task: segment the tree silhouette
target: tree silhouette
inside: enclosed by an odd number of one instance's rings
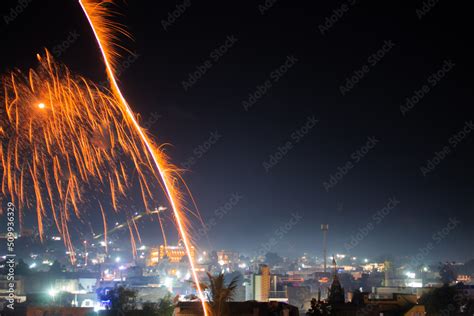
[[[63,268],[58,260],[55,260],[51,266],[50,267],[49,272],[55,274],[61,274],[59,273],[63,272]]]
[[[445,285],[449,285],[457,280],[457,274],[453,266],[454,262],[452,263],[447,262],[443,264],[441,262],[440,264],[440,268],[439,273],[441,282]]]
[[[120,286],[109,291],[108,296],[110,300],[112,309],[117,310],[121,312],[126,312],[135,309],[136,305],[136,299],[137,293],[133,290]]]
[[[216,316],[225,316],[230,315],[230,311],[227,303],[233,299],[238,285],[239,276],[233,277],[231,281],[226,286],[225,281],[224,273],[214,276],[207,272],[209,282],[208,284],[203,284],[200,286],[204,289],[208,289],[210,293],[209,300],[209,307],[211,315]]]
[[[172,316],[174,311],[174,305],[172,299],[171,294],[168,294],[157,303],[144,303],[143,306],[143,311],[144,315],[149,316]]]
[[[459,303],[456,297],[456,289],[445,284],[441,288],[437,288],[430,292],[423,295],[420,299],[419,303],[425,305],[427,314],[428,316],[435,315],[447,316],[448,315],[455,315],[457,310],[459,309]]]
[[[15,269],[15,273],[18,275],[28,275],[30,272],[29,266],[22,260],[24,259],[19,259],[19,260]]]
[[[268,252],[265,256],[265,262],[271,266],[273,266],[281,264],[283,262],[283,258],[281,257],[276,253],[272,252]]]

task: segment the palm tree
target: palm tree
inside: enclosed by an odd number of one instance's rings
[[[227,286],[225,283],[225,278],[223,272],[218,275],[214,276],[209,273],[207,273],[209,280],[209,284],[203,284],[202,287],[204,289],[208,289],[210,293],[209,296],[209,302],[208,306],[211,316],[223,316],[230,315],[229,307],[227,303],[233,299],[238,285],[239,276],[235,276],[229,283]]]

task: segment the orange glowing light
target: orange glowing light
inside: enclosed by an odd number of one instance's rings
[[[94,34],[102,55],[106,68],[106,72],[109,79],[112,91],[123,106],[127,116],[130,120],[147,148],[153,160],[155,166],[160,175],[163,182],[163,187],[166,192],[169,201],[172,207],[176,223],[184,245],[198,293],[202,303],[205,316],[208,315],[203,294],[199,280],[196,273],[193,258],[191,252],[191,247],[187,231],[185,220],[180,202],[182,194],[176,184],[177,178],[175,174],[176,169],[172,168],[165,156],[159,154],[154,147],[153,143],[145,133],[137,121],[131,109],[122,93],[115,76],[115,68],[116,60],[119,55],[115,49],[114,41],[116,32],[130,36],[122,27],[109,19],[111,15],[110,12],[106,6],[114,1],[111,0],[78,0],[88,20]]]
[[[17,70],[1,77],[0,104],[0,193],[0,200],[7,197],[19,209],[19,223],[22,227],[24,209],[35,209],[39,235],[43,240],[45,230],[43,223],[45,218],[52,219],[63,240],[72,263],[76,261],[74,248],[70,235],[70,223],[74,218],[82,220],[84,215],[79,206],[87,201],[84,186],[99,186],[101,191],[107,190],[110,203],[116,212],[121,211],[127,215],[126,211],[120,209],[120,200],[125,198],[133,181],[139,185],[143,202],[146,209],[155,196],[150,179],[155,179],[162,188],[172,208],[175,223],[186,251],[197,290],[206,316],[208,312],[191,253],[190,220],[187,213],[193,214],[185,205],[185,196],[193,199],[181,177],[179,168],[171,164],[165,153],[141,127],[121,91],[115,76],[115,66],[119,55],[115,49],[119,46],[115,42],[117,32],[124,33],[123,29],[111,20],[108,6],[114,0],[79,0],[80,4],[94,33],[105,64],[106,73],[110,83],[110,90],[99,87],[93,82],[81,76],[72,73],[66,66],[56,63],[47,49],[43,55],[37,55],[39,66],[24,73]],[[134,254],[136,250],[135,240],[140,240],[140,234],[135,221],[127,221]],[[103,221],[105,242],[107,243],[107,220],[102,203],[98,202]],[[48,110],[48,115],[36,115],[38,111],[31,111],[32,106]]]

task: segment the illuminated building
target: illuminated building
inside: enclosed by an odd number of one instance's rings
[[[220,265],[226,265],[234,263],[237,263],[239,259],[239,255],[238,253],[229,251],[222,250],[217,252],[217,260]]]
[[[267,302],[269,300],[270,290],[271,279],[270,270],[267,265],[261,265],[259,274],[254,274],[252,278],[252,284],[253,294],[254,300],[263,302]]]
[[[362,267],[364,271],[369,272],[377,271],[378,272],[384,272],[385,270],[385,263],[367,263],[362,266]]]
[[[341,285],[339,279],[337,269],[337,264],[334,258],[333,257],[333,261],[334,271],[333,280],[329,290],[328,303],[333,306],[333,305],[344,304],[345,300],[345,294],[344,289]]]
[[[162,260],[167,259],[171,263],[177,263],[181,262],[186,255],[186,251],[185,247],[180,244],[177,246],[166,246],[162,245],[158,248],[151,248],[147,262],[147,266],[153,266],[157,264]],[[195,247],[191,246],[190,250],[193,261],[195,256]]]
[[[472,276],[468,275],[461,274],[457,276],[457,282],[470,283],[472,278],[470,277]]]

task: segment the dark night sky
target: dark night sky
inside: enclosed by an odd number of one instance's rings
[[[263,1],[193,2],[165,31],[161,23],[182,1],[119,2],[120,21],[127,25],[134,38],[125,45],[140,56],[120,76],[126,97],[145,122],[155,111],[161,118],[149,128],[161,143],[170,142],[169,154],[177,164],[196,158],[186,177],[204,218],[217,223],[209,232],[212,247],[254,251],[274,237],[279,241],[271,249],[291,256],[302,252],[321,253],[319,224],[330,224],[330,252],[346,252],[343,245],[371,222],[373,227],[351,254],[371,256],[388,254],[413,256],[430,241],[436,244],[427,259],[466,259],[474,257],[472,248],[473,196],[473,130],[453,149],[448,140],[474,118],[473,111],[470,17],[465,16],[461,5],[441,0],[420,20],[415,10],[423,6],[423,0],[404,5],[396,1],[357,1],[322,35],[318,27],[347,1],[326,1],[321,3],[277,0],[262,16],[258,7]],[[32,0],[23,13],[7,25],[2,18],[0,30],[2,72],[16,67],[26,68],[35,64],[34,54],[45,47],[52,50],[73,32],[80,35],[58,59],[77,71],[97,81],[104,80],[103,67],[87,24],[76,1]],[[293,55],[299,61],[246,112],[242,104],[288,57]],[[404,117],[399,108],[421,88],[447,59],[456,65]],[[291,134],[302,127],[311,115],[320,121],[267,173],[263,163],[291,138]],[[238,41],[186,92],[181,83],[210,57],[211,52],[223,44],[230,35]],[[379,141],[328,193],[323,184],[364,145],[371,136]],[[339,88],[383,46],[386,40],[395,44],[346,95],[342,95]],[[419,170],[445,146],[450,146],[450,153],[426,176]],[[244,196],[221,220],[213,211],[228,202],[234,192]],[[378,225],[372,217],[388,203],[390,196],[401,202]],[[456,218],[461,222],[440,242],[433,241],[432,235],[447,225],[450,218]],[[276,230],[290,221],[292,211],[304,217],[281,238]],[[216,131],[221,137],[202,157],[195,151]],[[18,1],[1,1],[0,18],[9,14]]]

